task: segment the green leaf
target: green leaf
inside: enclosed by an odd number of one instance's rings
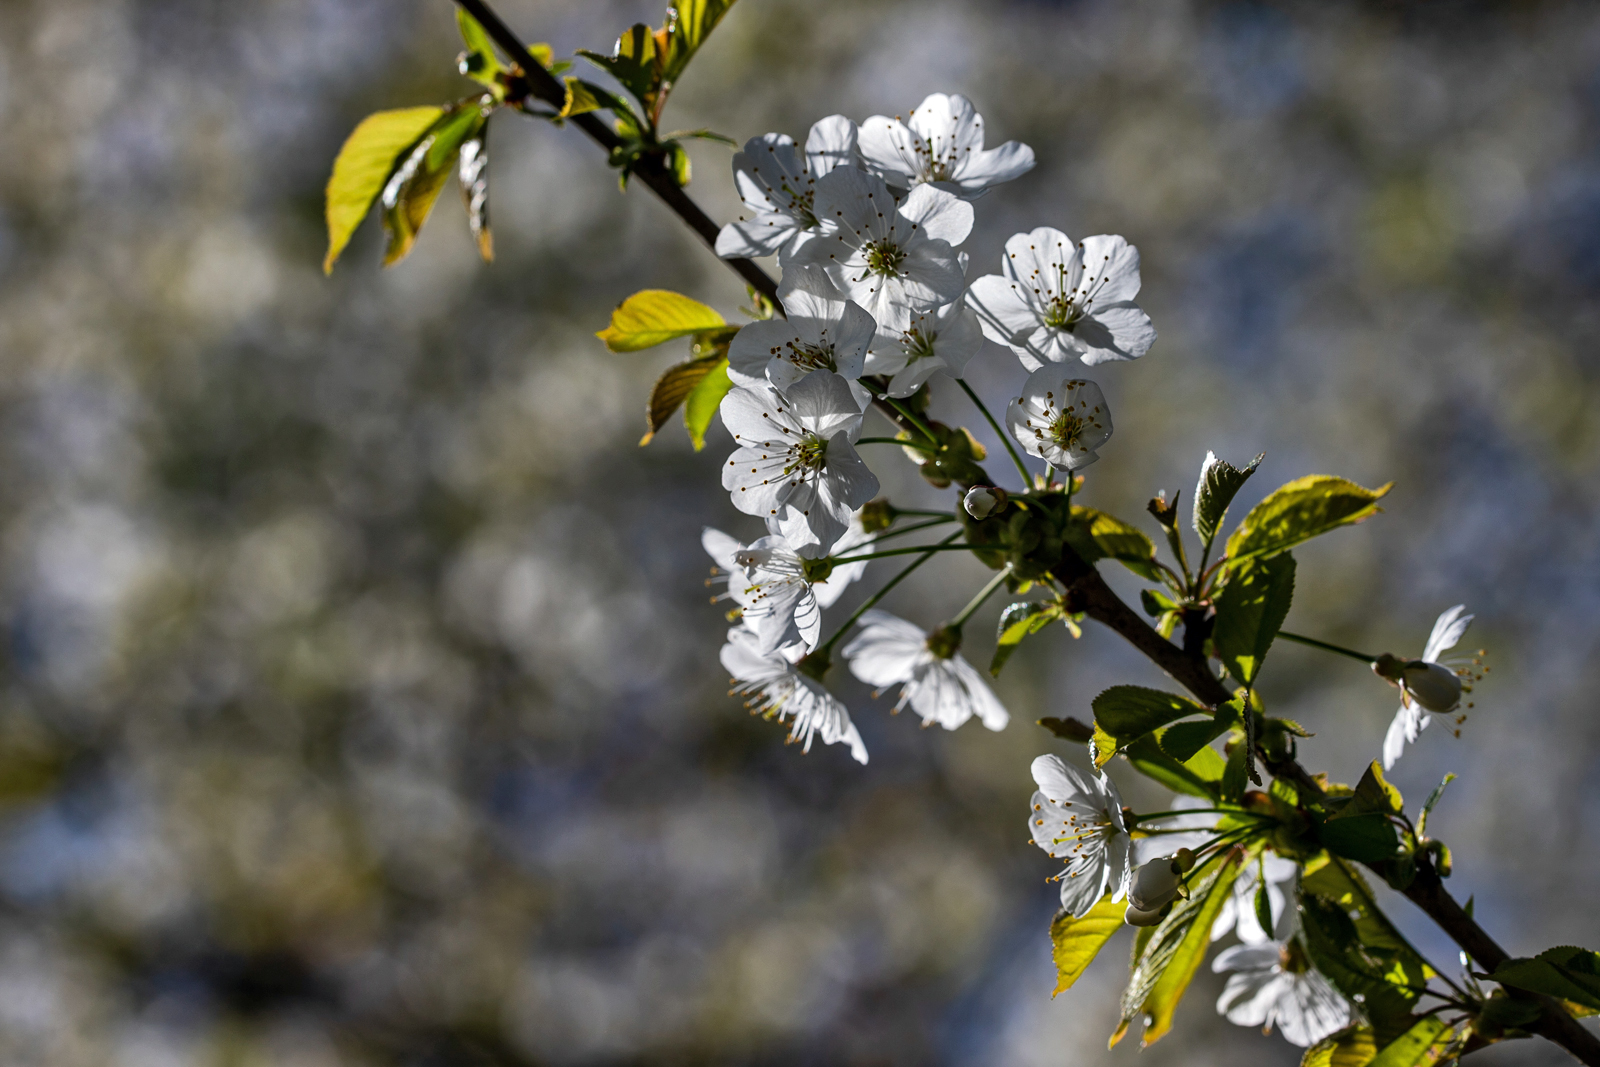
[[[1417,822],[1417,831],[1419,835],[1425,834],[1427,823],[1433,809],[1442,796],[1446,788],[1458,776],[1452,772],[1446,774],[1438,786],[1431,792],[1422,809]]]
[[[1369,1063],[1367,1067],[1417,1067],[1425,1062],[1432,1062],[1428,1055],[1439,1043],[1439,1039],[1450,1031],[1450,1027],[1436,1016],[1427,1016],[1419,1019],[1402,1035],[1383,1047]]]
[[[660,72],[657,60],[655,34],[647,24],[638,23],[626,30],[618,39],[611,55],[607,56],[582,48],[576,52],[607,72],[627,91],[637,99],[647,112],[652,111],[656,92],[660,84]]]
[[[509,68],[500,61],[491,38],[478,21],[464,9],[457,8],[458,28],[467,50],[458,59],[458,68],[461,74],[470,78],[494,92],[498,100],[504,95],[504,85],[498,80],[498,76],[508,72]]]
[[[1224,772],[1219,783],[1220,798],[1225,802],[1236,803],[1241,799],[1249,783],[1248,772],[1246,765],[1247,746],[1242,741],[1234,744],[1226,759]]]
[[[1373,1030],[1363,1027],[1353,1027],[1336,1034],[1309,1048],[1302,1058],[1300,1067],[1366,1067],[1378,1053]]]
[[[1374,760],[1365,771],[1349,801],[1335,814],[1330,817],[1330,821],[1371,814],[1383,816],[1400,813],[1403,809],[1403,798],[1399,790],[1386,780],[1379,762]]]
[[[1073,506],[1067,532],[1067,541],[1085,562],[1092,563],[1105,558],[1115,559],[1137,574],[1151,581],[1160,581],[1160,573],[1154,565],[1156,549],[1150,538],[1137,528],[1111,515],[1091,508]]]
[[[666,38],[665,55],[662,65],[664,82],[675,83],[700,47],[736,0],[680,0],[670,11],[665,31]]]
[[[673,365],[658,378],[652,390],[647,407],[648,431],[640,441],[641,447],[647,444],[678,408],[713,370],[721,369],[725,375],[726,358],[713,354]]]
[[[1063,610],[1059,601],[1014,602],[1004,610],[999,621],[997,644],[989,669],[990,675],[998,677],[1003,666],[1025,637],[1038,632],[1057,619],[1062,618]]]
[[[1258,886],[1253,902],[1255,915],[1260,928],[1270,936],[1274,928],[1268,885],[1263,869],[1262,875],[1258,880]]]
[[[1045,717],[1037,720],[1037,725],[1046,729],[1058,737],[1073,743],[1086,744],[1092,739],[1093,732],[1091,727],[1074,718]]]
[[[556,117],[561,119],[601,109],[611,110],[620,123],[631,123],[634,130],[638,129],[638,120],[629,104],[622,98],[599,86],[572,76],[564,78],[566,93],[563,105]]]
[[[392,266],[408,255],[440,192],[452,176],[458,173],[463,146],[480,135],[486,123],[485,102],[493,103],[490,97],[475,97],[448,108],[433,124],[391,175],[381,194],[384,225],[388,238],[383,265]]]
[[[627,352],[643,350],[676,338],[708,332],[727,325],[722,316],[713,309],[681,294],[665,290],[645,290],[634,294],[622,302],[612,314],[610,326],[596,334],[612,352]]]
[[[1216,602],[1216,612],[1213,639],[1217,655],[1237,682],[1250,686],[1258,675],[1263,661],[1285,619],[1293,597],[1296,564],[1292,555],[1285,553],[1272,558],[1247,560],[1232,571]]]
[[[1287,484],[1274,491],[1248,514],[1228,540],[1226,551],[1232,566],[1249,558],[1270,556],[1343,525],[1358,523],[1378,512],[1377,501],[1388,493],[1393,482],[1372,491],[1340,477],[1324,475],[1309,475]]]
[[[1138,686],[1123,685],[1110,688],[1097,696],[1092,703],[1096,729],[1096,766],[1103,766],[1117,750],[1158,728],[1176,720],[1191,715],[1211,715],[1210,710],[1174,694]]]
[[[1384,815],[1369,813],[1326,822],[1320,829],[1319,838],[1322,845],[1336,855],[1363,863],[1378,863],[1393,859],[1399,847],[1399,841],[1395,828]]]
[[[368,214],[396,170],[445,112],[441,107],[418,107],[374,113],[362,121],[346,140],[337,157],[326,190],[325,212],[329,243],[324,263],[324,271],[329,273],[355,231]]]
[[[1230,852],[1198,889],[1191,889],[1189,899],[1176,901],[1171,913],[1156,928],[1134,968],[1121,1003],[1123,1027],[1141,1014],[1146,1017],[1141,1046],[1148,1047],[1170,1030],[1173,1012],[1200,966],[1210,942],[1210,929],[1226,901],[1231,898],[1233,883],[1243,865],[1239,854]]]
[[[469,228],[482,259],[486,262],[492,262],[494,257],[493,240],[489,222],[488,199],[488,160],[487,137],[488,127],[486,122],[477,135],[462,143],[459,153],[458,178],[463,199],[468,214]]]
[[[1109,893],[1082,917],[1074,918],[1064,911],[1058,912],[1051,925],[1052,952],[1057,971],[1058,979],[1052,997],[1070,988],[1083,973],[1104,945],[1123,925],[1124,903],[1112,901]]]
[[[1600,1010],[1600,954],[1574,946],[1561,946],[1543,951],[1532,959],[1518,958],[1505,961],[1491,974],[1491,978],[1502,985],[1559,998],[1593,1009]]]
[[[1215,719],[1178,723],[1157,731],[1155,735],[1161,750],[1179,762],[1187,761],[1231,728],[1234,716],[1222,711]]]
[[[1236,468],[1208,453],[1197,486],[1193,508],[1193,526],[1204,547],[1208,549],[1216,537],[1232,499],[1264,459],[1264,453],[1258,455],[1244,469]]]
[[[732,388],[726,356],[722,354],[718,364],[711,369],[692,390],[684,403],[684,420],[694,451],[700,451],[704,446],[704,437],[713,417],[718,413],[721,401]]]
[[[1202,748],[1186,761],[1180,762],[1164,752],[1160,746],[1158,733],[1139,738],[1125,749],[1123,755],[1137,771],[1175,791],[1213,800],[1219,798],[1219,787],[1225,771],[1224,760],[1211,747]]]

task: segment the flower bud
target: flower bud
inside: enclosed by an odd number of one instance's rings
[[[1004,507],[1007,501],[1007,495],[1003,489],[982,485],[972,486],[965,496],[963,504],[968,513],[975,519],[982,520]]]
[[[1133,876],[1127,897],[1131,906],[1140,911],[1158,911],[1176,897],[1181,881],[1182,869],[1174,856],[1156,858],[1140,866]]]
[[[898,512],[886,499],[876,499],[861,507],[860,516],[864,532],[873,533],[888,529],[895,521]]]
[[[1459,705],[1463,688],[1461,680],[1453,671],[1439,664],[1415,659],[1405,665],[1400,683],[1407,695],[1425,710],[1436,713],[1445,713],[1453,710]]]
[[[1164,907],[1152,909],[1141,909],[1130,904],[1125,911],[1124,917],[1126,924],[1137,927],[1147,927],[1156,925],[1162,920]]]

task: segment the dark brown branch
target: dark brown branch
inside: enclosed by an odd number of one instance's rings
[[[1117,597],[1097,571],[1068,550],[1056,574],[1065,584],[1070,604],[1116,632],[1207,705],[1216,706],[1233,696],[1201,656],[1188,654],[1165,639]],[[1509,957],[1444,889],[1435,871],[1423,860],[1406,894],[1484,969],[1491,970]],[[558,109],[565,104],[565,86],[532,57],[520,40],[483,0],[453,0],[476,19],[520,69],[532,95]],[[1589,1067],[1600,1067],[1600,1040],[1550,998],[1508,990],[1509,995],[1537,1000],[1544,1012],[1530,1030],[1558,1044]],[[688,197],[658,156],[641,159],[634,172],[713,250],[720,228]],[[749,258],[722,258],[747,284],[776,303],[777,283]],[[621,144],[618,136],[591,112],[568,119],[609,152]],[[1321,792],[1319,784],[1297,762],[1290,760],[1268,766],[1276,776],[1289,778],[1305,789]],[[902,427],[905,421],[891,406],[880,403],[880,409]],[[1385,864],[1368,865],[1382,877]]]

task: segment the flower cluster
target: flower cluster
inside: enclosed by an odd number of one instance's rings
[[[943,442],[907,402],[939,372],[958,380],[988,341],[1009,348],[1030,374],[1005,414],[1009,430],[1024,450],[1055,468],[1073,470],[1092,462],[1111,434],[1109,410],[1097,384],[1074,377],[1067,364],[1137,358],[1156,337],[1148,318],[1132,302],[1140,287],[1138,252],[1119,236],[1096,236],[1076,243],[1049,227],[1012,237],[999,259],[1000,273],[969,280],[973,203],[994,185],[1017,178],[1035,165],[1031,148],[1014,141],[986,150],[982,118],[962,95],[932,94],[903,119],[875,116],[858,125],[836,114],[814,124],[802,148],[782,133],[752,138],[734,158],[735,183],[749,216],[722,229],[715,248],[725,257],[776,256],[782,273],[775,316],[743,327],[728,345],[728,376],[733,385],[719,411],[737,446],[723,467],[723,483],[737,509],[763,521],[767,535],[748,543],[708,529],[704,543],[739,617],[721,658],[753,710],[791,724],[790,740],[846,743],[860,762],[867,756],[847,710],[821,685],[836,641],[858,622],[861,628],[841,651],[855,677],[878,689],[901,687],[895,711],[908,705],[928,724],[954,729],[973,717],[998,731],[1009,716],[979,674],[959,653],[963,617],[929,632],[877,609],[858,612],[829,642],[822,642],[822,612],[860,575],[878,539],[904,532],[866,534],[860,515],[880,484],[858,450],[869,409],[883,410],[909,451],[935,451]],[[978,501],[1004,499],[1004,491],[985,486]]]

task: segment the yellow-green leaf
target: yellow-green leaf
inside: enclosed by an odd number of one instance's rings
[[[648,431],[639,442],[641,446],[649,444],[655,434],[702,381],[720,365],[725,370],[726,358],[713,354],[676,364],[660,376],[652,389],[647,408]]]
[[[666,27],[667,41],[663,63],[664,81],[675,82],[720,20],[736,0],[680,0],[673,7]]]
[[[1378,512],[1377,501],[1388,493],[1393,482],[1372,491],[1340,477],[1324,475],[1309,475],[1284,485],[1270,494],[1248,514],[1227,542],[1227,556],[1235,563],[1247,558],[1272,555],[1343,525],[1358,523]]]
[[[1403,1034],[1381,1049],[1366,1067],[1413,1067],[1432,1062],[1431,1054],[1450,1030],[1446,1023],[1434,1016],[1428,1016],[1420,1019]]]
[[[1124,902],[1113,902],[1108,894],[1082,917],[1074,918],[1064,911],[1058,912],[1051,925],[1052,952],[1057,971],[1057,982],[1052,997],[1070,988],[1083,973],[1104,945],[1123,924]]]
[[[1139,686],[1118,685],[1104,691],[1092,701],[1096,730],[1095,745],[1097,766],[1103,766],[1117,750],[1158,728],[1190,715],[1211,715],[1210,710],[1174,694]]]
[[[1370,1028],[1354,1027],[1329,1037],[1308,1049],[1302,1058],[1300,1067],[1366,1067],[1378,1053],[1374,1033]]]
[[[728,360],[722,355],[718,364],[711,369],[692,390],[684,403],[684,421],[694,450],[699,452],[704,446],[704,437],[712,419],[719,410],[721,401],[733,387],[728,374]]]
[[[559,113],[561,119],[597,110],[603,106],[590,85],[573,76],[569,76],[564,79],[566,94],[563,106]]]
[[[484,104],[493,102],[489,97],[474,97],[446,110],[415,145],[387,182],[381,195],[384,225],[389,239],[383,265],[393,265],[407,256],[445,184],[456,174],[463,145],[476,139],[485,126]]]
[[[1111,515],[1092,508],[1074,506],[1067,534],[1068,542],[1086,562],[1092,563],[1104,558],[1112,558],[1148,580],[1157,581],[1160,577],[1154,566],[1155,547],[1150,538],[1137,528]]]
[[[610,326],[596,334],[612,352],[628,352],[642,350],[676,338],[712,330],[727,325],[722,316],[713,309],[681,294],[665,290],[644,290],[629,297],[613,312]]]
[[[1213,638],[1217,655],[1237,682],[1251,685],[1258,675],[1263,661],[1286,617],[1294,593],[1295,563],[1292,555],[1283,554],[1271,559],[1246,561],[1234,570],[1217,598]]]
[[[1142,1046],[1149,1046],[1170,1030],[1174,1011],[1201,964],[1210,943],[1210,931],[1223,906],[1232,896],[1233,883],[1241,867],[1241,858],[1235,854],[1221,865],[1215,879],[1205,887],[1200,903],[1188,923],[1187,929],[1143,1003],[1142,1010],[1146,1013],[1145,1026],[1141,1041]]]
[[[466,48],[458,62],[458,68],[461,74],[478,82],[495,94],[497,99],[503,97],[504,87],[497,79],[509,69],[498,59],[492,40],[479,22],[464,9],[457,8],[458,28]]]
[[[345,141],[335,162],[326,190],[325,214],[329,239],[324,265],[325,272],[330,272],[355,231],[367,215],[394,173],[446,109],[438,107],[418,107],[379,112],[365,118]]]
[[[1403,809],[1403,798],[1399,790],[1387,781],[1378,761],[1372,761],[1360,780],[1351,798],[1329,821],[1365,814],[1399,814]]]

